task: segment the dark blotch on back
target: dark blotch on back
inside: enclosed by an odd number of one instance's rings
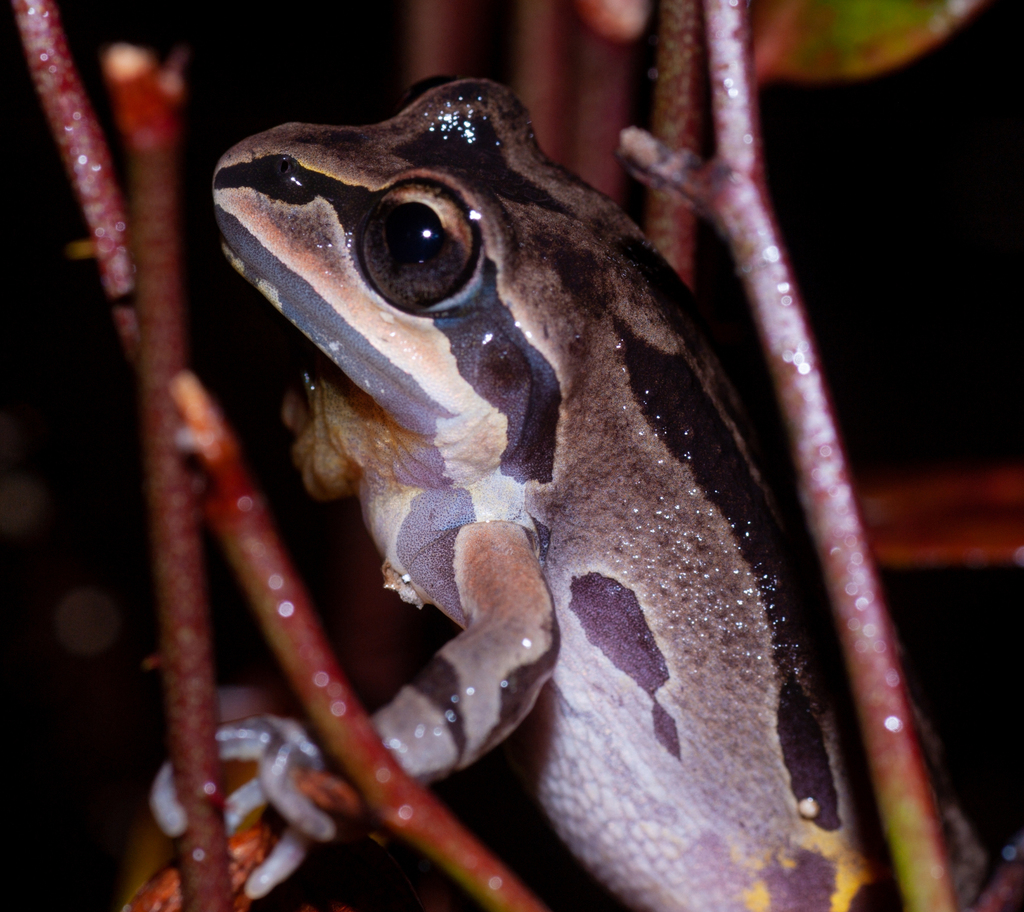
[[[825,830],[839,829],[838,800],[821,728],[813,714],[810,702],[792,674],[781,689],[777,721],[778,732],[785,764],[790,774],[792,789],[797,801],[811,796],[818,802],[820,812],[813,822]]]
[[[836,869],[834,863],[823,857],[805,849],[798,849],[795,854],[794,865],[784,866],[775,860],[763,870],[762,876],[770,895],[772,912],[805,912],[809,910],[828,910],[831,906],[831,897],[835,889],[835,879]]]
[[[634,592],[616,581],[597,573],[590,573],[572,580],[569,609],[579,618],[589,642],[601,650],[617,668],[627,674],[653,698],[656,692],[669,678],[666,660],[658,647]],[[660,744],[676,757],[680,756],[678,736],[674,720],[655,699],[652,715],[654,730]]]
[[[718,410],[682,355],[663,353],[633,334],[626,323],[616,318],[615,327],[624,345],[624,356],[633,394],[652,431],[662,439],[676,458],[689,466],[702,490],[731,524],[744,557],[753,568],[770,621],[775,657],[786,673],[802,669],[801,641],[804,637],[798,618],[800,607],[796,582],[786,560],[782,534],[744,456]],[[682,337],[693,337],[693,329],[684,325],[675,303],[663,300],[666,315],[678,325]]]
[[[498,298],[496,287],[496,270],[492,261],[485,260],[481,289],[470,307],[451,316],[442,314],[435,319],[435,326],[449,338],[460,373],[478,393],[508,418],[508,445],[501,458],[501,467],[504,474],[522,482],[533,480],[545,483],[551,481],[561,392],[554,370],[537,349],[528,342],[509,311]]]

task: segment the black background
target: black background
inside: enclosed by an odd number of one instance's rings
[[[0,334],[0,412],[16,418],[24,444],[16,467],[44,480],[53,504],[48,528],[26,541],[0,543],[0,584],[9,790],[7,828],[18,845],[19,864],[7,869],[45,907],[106,908],[129,822],[161,754],[157,686],[138,666],[153,648],[130,373],[122,360],[91,263],[64,260],[63,245],[85,235],[29,84],[9,17],[0,24],[3,112],[4,324]],[[1003,0],[949,45],[906,71],[864,85],[824,89],[770,88],[763,96],[769,178],[821,346],[856,467],[1024,455],[1021,262],[1024,257],[1024,96],[1019,70],[1022,5]],[[251,3],[68,3],[63,11],[71,45],[94,98],[99,98],[97,48],[116,39],[141,42],[164,52],[180,41],[192,48],[187,220],[195,366],[239,428],[293,549],[325,605],[346,601],[337,577],[377,574],[363,541],[354,570],[339,569],[333,549],[353,510],[309,503],[288,461],[288,435],[277,418],[282,390],[295,376],[292,331],[227,265],[220,253],[207,189],[215,160],[236,140],[282,122],[363,123],[389,116],[402,91],[395,74],[394,13],[389,3],[279,4],[257,12]],[[1024,822],[1019,748],[1010,740],[1020,727],[1024,569],[890,573],[886,576],[898,623],[932,701],[955,781],[991,849]],[[84,583],[104,587],[122,608],[122,634],[112,649],[92,660],[64,654],[52,634],[54,605],[70,587]],[[249,677],[264,655],[221,565],[211,558],[221,678],[228,681]],[[523,800],[480,791],[453,800],[498,843],[505,840],[502,806],[518,814]],[[764,382],[741,362],[750,346],[744,339],[724,356],[735,363],[756,411],[764,398]],[[720,267],[718,312],[733,321],[737,295]],[[555,909],[576,906],[581,894],[548,885]]]

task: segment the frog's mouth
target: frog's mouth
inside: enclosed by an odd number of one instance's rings
[[[376,348],[301,276],[291,269],[268,249],[239,219],[218,205],[215,209],[218,224],[222,232],[222,248],[231,265],[254,286],[331,361],[373,398],[407,430],[430,436],[434,435],[437,419],[454,417],[449,411],[433,400],[414,377],[403,370]]]

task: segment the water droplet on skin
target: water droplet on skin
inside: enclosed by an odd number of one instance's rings
[[[816,819],[820,812],[820,804],[812,797],[807,797],[798,802],[798,810],[802,818],[809,820]]]

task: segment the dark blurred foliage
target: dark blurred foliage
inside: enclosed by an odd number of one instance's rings
[[[6,214],[4,328],[0,335],[0,513],[0,593],[5,621],[2,658],[13,801],[5,818],[19,851],[12,870],[42,908],[106,909],[129,825],[162,752],[157,682],[140,665],[154,647],[130,371],[122,361],[91,262],[65,260],[62,247],[84,234],[23,67],[11,19],[0,25],[3,120],[8,141],[3,210]],[[820,338],[851,452],[858,465],[1023,455],[1024,297],[1018,284],[1024,244],[1024,94],[1019,76],[1022,5],[1003,0],[949,46],[905,71],[865,85],[811,90],[772,87],[763,98],[771,184]],[[67,4],[64,13],[71,44],[95,98],[99,98],[96,49],[115,40],[142,42],[164,52],[180,41],[192,48],[187,212],[195,367],[236,424],[302,569],[332,617],[354,602],[379,601],[377,558],[353,524],[359,509],[310,503],[289,463],[287,435],[278,416],[282,391],[298,374],[295,334],[221,258],[207,189],[215,161],[234,141],[282,122],[371,123],[388,115],[402,93],[395,71],[394,12],[390,3],[256,7],[247,3],[111,3]],[[953,570],[888,575],[897,620],[931,700],[956,782],[990,849],[1024,821],[1020,761],[1010,734],[1019,728],[1024,570]],[[387,601],[372,625],[338,622],[369,700],[376,704],[446,629],[426,616]],[[551,835],[514,829],[525,800],[488,777],[508,777],[494,759],[444,789],[485,837],[526,869],[540,859],[562,859]],[[267,657],[217,556],[210,556],[221,680],[268,683]],[[713,265],[717,317],[739,328],[725,352],[756,412],[770,414],[727,264]],[[556,911],[594,901],[574,880],[535,873]],[[371,643],[403,643],[411,638],[423,645],[384,656]]]

